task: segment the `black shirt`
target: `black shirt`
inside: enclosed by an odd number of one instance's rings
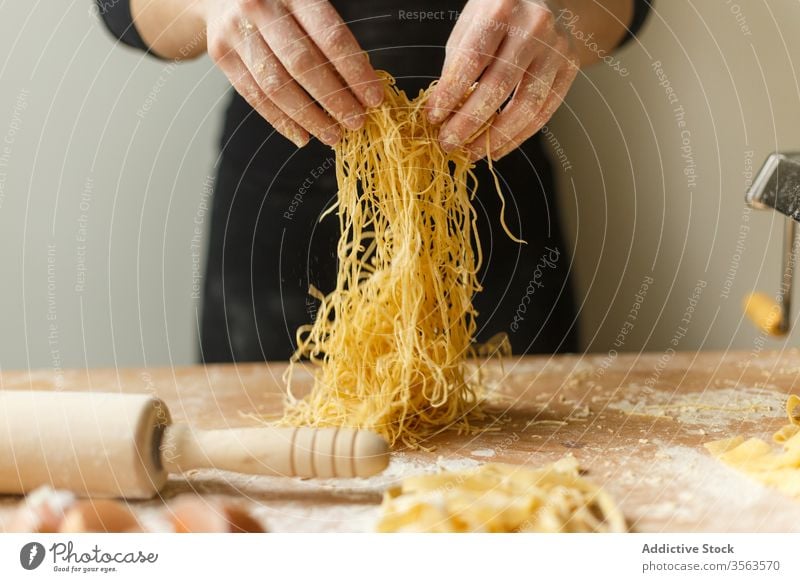
[[[310,283],[325,292],[334,288],[338,224],[333,216],[320,222],[318,217],[336,195],[332,150],[315,140],[299,150],[272,129],[238,94],[232,90],[220,141],[221,154],[216,176],[204,289],[200,355],[206,361],[286,360],[294,348],[296,327],[313,320],[318,303],[306,294]],[[473,299],[479,314],[479,342],[499,332],[508,333],[515,353],[553,353],[577,350],[577,319],[569,274],[569,255],[561,237],[551,169],[538,135],[496,163],[507,202],[506,216],[509,228],[529,243],[522,246],[510,240],[499,226],[500,204],[483,161],[475,168],[480,184],[476,205],[479,218],[478,228],[485,259],[480,275],[484,290]],[[415,95],[440,75],[446,41],[456,20],[448,18],[421,21],[402,18],[401,11],[444,11],[448,16],[463,8],[464,0],[336,0],[332,2],[376,67],[390,72],[409,95]],[[103,19],[114,35],[126,44],[148,51],[132,22],[128,0],[113,2],[97,0]],[[651,2],[636,0],[635,14],[625,41],[629,40],[643,23]]]

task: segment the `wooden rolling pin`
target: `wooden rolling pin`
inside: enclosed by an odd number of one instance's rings
[[[169,412],[164,402],[149,395],[109,393],[90,393],[0,390],[0,493],[21,494],[43,485],[69,490],[80,496],[139,498],[151,498],[164,486],[168,474],[203,468],[214,468],[249,474],[307,477],[364,477],[380,473],[389,463],[387,442],[373,432],[345,429],[277,428],[266,427],[203,431],[172,423]]]

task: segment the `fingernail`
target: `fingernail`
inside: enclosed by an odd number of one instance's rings
[[[472,147],[468,149],[469,160],[472,164],[478,161],[485,156],[480,149]]]
[[[364,114],[355,114],[349,116],[344,119],[343,123],[348,129],[353,130],[358,130],[362,128],[364,124]]]
[[[299,148],[301,148],[308,144],[309,139],[310,138],[306,136],[296,135],[291,137],[291,141]]]
[[[327,129],[321,133],[320,137],[321,141],[326,144],[331,146],[336,144],[339,140],[341,136],[340,132],[336,129]]]
[[[284,123],[276,126],[277,131],[293,143],[296,147],[301,148],[307,144],[310,138],[306,133],[294,124]]]
[[[446,116],[446,112],[444,110],[437,107],[430,110],[428,117],[430,122],[436,124],[442,122]]]
[[[449,153],[455,149],[459,145],[456,137],[450,132],[440,132],[439,137],[441,144],[442,149],[446,152]]]
[[[365,94],[365,98],[368,106],[372,107],[376,107],[382,103],[383,99],[383,91],[380,87],[374,86],[369,88],[368,88]]]

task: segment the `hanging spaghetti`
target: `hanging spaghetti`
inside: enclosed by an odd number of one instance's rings
[[[445,153],[438,145],[435,127],[428,122],[423,106],[426,93],[411,102],[386,73],[385,103],[369,112],[363,130],[347,132],[335,148],[338,202],[324,214],[338,212],[341,234],[337,249],[338,269],[336,288],[325,297],[313,288],[310,292],[322,302],[314,323],[297,329],[297,348],[286,373],[290,400],[284,421],[294,424],[361,427],[377,431],[391,441],[414,445],[444,427],[466,427],[477,409],[480,393],[480,373],[466,366],[467,357],[475,354],[476,313],[471,297],[481,289],[477,277],[482,258],[472,202],[477,182],[466,152]],[[305,399],[297,400],[290,389],[294,365],[305,356],[317,365],[313,390]]]

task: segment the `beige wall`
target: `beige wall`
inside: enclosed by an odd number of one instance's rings
[[[639,42],[619,55],[631,75],[625,77],[603,65],[594,66],[577,84],[551,128],[573,168],[559,175],[566,221],[575,253],[575,276],[583,303],[582,344],[600,352],[613,347],[622,329],[625,350],[708,349],[756,349],[765,342],[742,316],[741,298],[755,288],[774,293],[779,283],[780,221],[776,214],[744,211],[743,198],[748,176],[758,169],[768,153],[777,149],[800,150],[800,36],[800,3],[788,1],[660,0]],[[654,279],[643,300],[636,295],[647,277]],[[782,343],[769,341],[765,345],[778,348]],[[666,84],[673,90],[670,104]]]
[[[176,68],[113,46],[89,10],[90,1],[69,3],[50,0],[40,3],[7,2],[0,5],[0,321],[0,368],[179,364],[193,362],[197,302],[193,297],[196,217],[205,235],[201,193],[212,164],[226,84],[206,59]],[[774,216],[741,212],[746,170],[774,149],[800,149],[797,65],[800,4],[793,1],[660,0],[641,42],[620,55],[631,74],[624,78],[600,64],[578,82],[552,129],[572,167],[560,175],[566,220],[575,254],[576,279],[582,300],[584,345],[600,352],[612,346],[646,277],[653,279],[622,349],[667,349],[679,326],[698,280],[706,283],[679,349],[753,347],[757,335],[741,317],[740,296],[756,286],[772,293],[778,282],[779,229]],[[683,109],[697,179],[689,190],[676,118],[651,63],[659,61]],[[736,269],[737,242],[742,225],[749,226]],[[734,12],[738,6],[751,35],[744,34]]]
[[[72,3],[49,0],[41,3],[5,2],[0,10],[0,141],[12,123],[20,126],[11,149],[12,167],[6,168],[5,195],[0,202],[0,262],[3,266],[0,312],[0,364],[4,368],[98,366],[183,363],[193,362],[197,301],[192,299],[193,252],[194,221],[199,212],[203,185],[212,166],[220,118],[220,99],[225,98],[226,84],[206,59],[180,68],[150,59],[135,51],[114,46],[87,0]]]

